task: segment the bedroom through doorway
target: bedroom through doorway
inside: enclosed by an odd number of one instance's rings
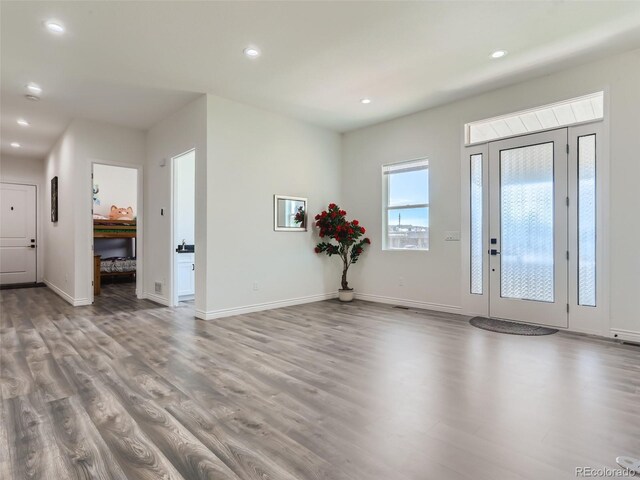
[[[94,301],[99,297],[102,304],[124,305],[136,298],[139,266],[138,259],[139,172],[137,168],[94,163],[92,174],[93,272],[92,278]]]

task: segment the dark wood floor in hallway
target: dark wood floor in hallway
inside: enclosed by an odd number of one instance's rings
[[[421,479],[453,480],[574,479],[576,467],[615,467],[616,455],[640,456],[640,348],[603,339],[561,333],[543,337],[522,337],[497,334],[470,327],[465,317],[425,311],[407,311],[373,303],[328,301],[210,321],[195,320],[190,305],[173,309],[134,299],[131,285],[106,285],[94,306],[73,308],[46,288],[1,291],[0,343],[0,478],[5,479],[167,479],[398,480]]]

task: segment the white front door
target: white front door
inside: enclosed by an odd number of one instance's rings
[[[31,185],[0,183],[0,285],[36,282],[36,187]]]
[[[567,138],[567,128],[490,143],[489,148],[489,240],[489,314],[493,317],[559,327],[568,327],[568,275]]]

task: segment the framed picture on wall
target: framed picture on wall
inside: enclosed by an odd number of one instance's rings
[[[58,222],[58,177],[56,176],[51,179],[51,222]]]
[[[307,231],[306,224],[307,198],[278,195],[274,195],[274,231],[299,231],[297,232]]]

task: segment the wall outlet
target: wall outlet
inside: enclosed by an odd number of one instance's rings
[[[258,291],[259,289],[258,283],[257,282],[253,282],[253,287],[252,285],[253,291]]]
[[[404,279],[403,277],[399,277],[398,285],[402,287],[403,285],[404,287]]]
[[[161,294],[162,292],[162,282],[155,282],[155,293]]]
[[[449,231],[445,232],[445,241],[460,241],[460,232],[458,231]]]

